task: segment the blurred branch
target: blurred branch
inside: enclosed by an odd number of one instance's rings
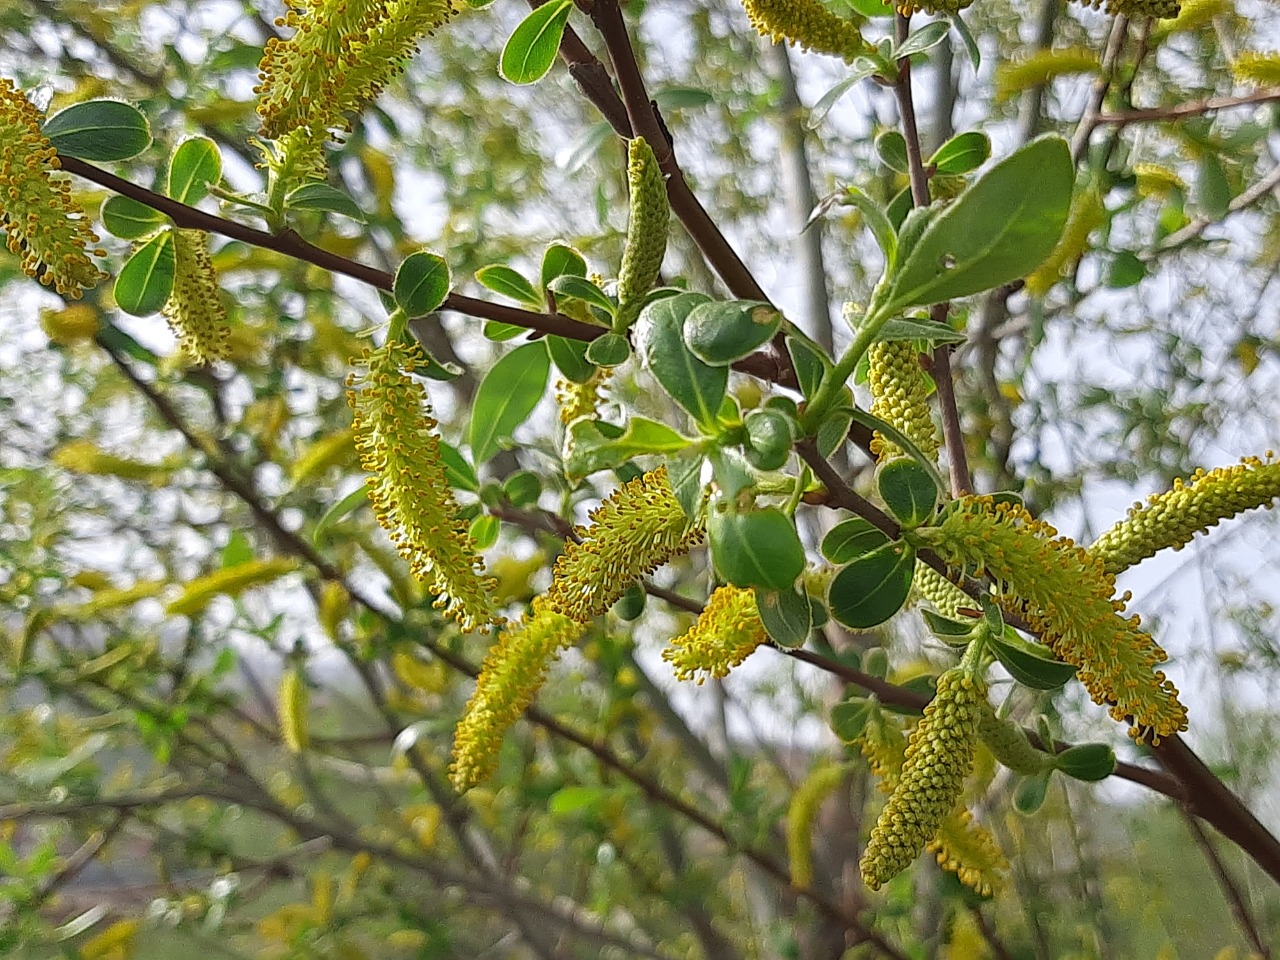
[[[1100,113],[1094,120],[1095,126],[1110,125],[1121,127],[1143,123],[1172,121],[1238,107],[1262,104],[1280,101],[1280,89],[1264,89],[1238,97],[1222,97],[1208,98],[1169,106],[1122,111],[1114,113]]]

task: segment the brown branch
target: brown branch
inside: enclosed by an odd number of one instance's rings
[[[1269,88],[1236,97],[1216,97],[1186,102],[1169,106],[1138,109],[1098,114],[1094,120],[1095,126],[1109,125],[1119,127],[1142,123],[1172,121],[1237,107],[1263,104],[1280,101],[1280,89]]]
[[[1195,841],[1202,851],[1226,898],[1236,919],[1249,941],[1254,953],[1265,960],[1272,960],[1271,949],[1264,943],[1244,895],[1198,820],[1180,804],[1179,808]]]

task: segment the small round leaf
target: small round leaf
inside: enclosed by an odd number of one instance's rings
[[[1021,639],[1011,630],[1006,630],[1002,635],[989,634],[988,645],[999,661],[1016,681],[1033,689],[1050,690],[1059,688],[1075,676],[1076,668],[1046,655],[1048,651],[1044,648]]]
[[[504,46],[500,60],[500,72],[503,78],[515,84],[528,84],[539,80],[549,72],[556,57],[572,6],[572,0],[551,0],[532,11],[515,29]]]
[[[719,302],[711,301],[695,307],[686,318],[683,331],[684,340],[696,357],[713,366],[725,366],[745,357],[772,339],[783,319],[782,314],[769,304],[756,301],[739,301]]]
[[[140,154],[150,146],[152,141],[148,120],[138,109],[120,100],[88,100],[75,104],[50,117],[41,130],[60,154],[94,162],[127,160]]]
[[[209,184],[218,182],[222,173],[222,158],[218,147],[209,137],[197,136],[183,141],[175,150],[170,160],[168,175],[168,196],[183,204],[195,204],[207,195]]]
[[[854,698],[854,699],[836,704],[831,709],[829,719],[830,726],[837,738],[846,743],[851,743],[857,740],[865,728],[875,709],[874,701],[864,698]]]
[[[938,498],[938,488],[927,470],[919,463],[908,456],[889,460],[878,469],[876,479],[878,493],[891,514],[906,528],[912,529],[925,523],[933,516]]]
[[[807,641],[814,626],[814,610],[809,597],[792,590],[775,591],[755,590],[757,609],[764,627],[772,640],[781,647],[792,648],[801,646]]]
[[[930,164],[936,167],[937,172],[944,175],[959,175],[967,173],[979,167],[989,158],[991,150],[990,141],[986,134],[976,131],[968,131],[954,136],[940,147],[929,160]]]
[[[742,588],[753,587],[776,591],[791,590],[804,567],[805,555],[793,522],[779,508],[772,507],[743,513],[713,510],[708,520],[708,533],[714,567],[721,578],[729,583]]]
[[[1049,772],[1025,778],[1017,785],[1014,796],[1014,808],[1020,813],[1026,816],[1031,816],[1038,812],[1043,805],[1047,797],[1049,782]]]
[[[853,629],[868,629],[886,622],[904,606],[908,597],[914,572],[915,552],[903,542],[892,542],[853,561],[836,573],[828,588],[828,605],[835,620]]]
[[[779,410],[767,408],[753,411],[746,416],[744,423],[747,435],[746,448],[746,457],[751,464],[761,470],[775,470],[781,468],[788,460],[795,434],[795,423]]]
[[[821,553],[832,564],[843,565],[883,547],[891,542],[889,537],[869,521],[861,517],[853,517],[838,524],[829,531],[823,539],[820,546]]]
[[[411,255],[402,262],[396,273],[393,286],[394,297],[397,304],[410,318],[422,316],[438,308],[448,295],[451,283],[450,270],[443,258],[430,252],[422,251]]]
[[[105,200],[102,206],[100,215],[105,229],[114,236],[128,240],[138,240],[150,235],[170,221],[166,216],[150,207],[131,198],[120,195],[112,195]]]
[[[615,614],[621,619],[628,622],[636,620],[643,613],[647,596],[642,586],[638,583],[632,585],[615,604],[613,608]]]
[[[631,353],[630,344],[625,336],[615,333],[607,333],[591,342],[587,347],[585,354],[585,359],[592,364],[603,367],[614,367],[625,363]]]

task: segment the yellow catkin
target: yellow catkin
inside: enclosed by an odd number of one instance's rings
[[[962,619],[961,608],[972,609],[975,602],[958,587],[924,562],[917,562],[913,586],[920,597],[931,604],[938,613],[953,620]]]
[[[1044,85],[1061,76],[1095,73],[1101,71],[1101,63],[1098,51],[1080,47],[1039,50],[1027,57],[998,64],[995,71],[994,86],[996,101],[1007,100],[1028,89]]]
[[[823,804],[829,796],[837,790],[847,777],[847,767],[841,763],[825,763],[815,768],[793,793],[788,809],[786,825],[786,835],[792,887],[802,890],[812,888],[814,880],[812,842],[814,825]]]
[[[349,128],[350,118],[375,98],[402,70],[409,57],[416,52],[418,42],[454,16],[463,6],[453,0],[287,0],[288,10],[276,25],[294,31],[287,39],[269,38],[260,65],[258,110],[264,134],[276,140],[295,130],[318,142]]]
[[[669,483],[666,467],[661,467],[623,484],[590,515],[591,525],[576,530],[580,542],[570,541],[554,566],[552,583],[545,596],[548,607],[581,624],[605,613],[634,582],[675,557],[684,554],[703,539],[703,528],[687,519]]]
[[[1078,676],[1096,703],[1109,705],[1110,714],[1119,721],[1132,717],[1131,737],[1155,741],[1186,728],[1186,710],[1178,700],[1176,688],[1157,667],[1167,656],[1150,635],[1141,630],[1139,618],[1122,616],[1127,598],[1115,599],[1115,581],[1099,560],[1014,503],[994,503],[990,497],[970,497],[943,514],[937,526],[921,531],[921,539],[946,561],[976,575],[989,575],[1060,658],[1078,667]]]
[[[629,218],[623,259],[620,270],[617,291],[620,315],[624,320],[638,313],[639,304],[658,279],[667,244],[670,213],[664,177],[652,148],[642,137],[636,137],[628,143]]]
[[[104,251],[92,246],[99,241],[82,209],[72,198],[69,178],[57,172],[62,168],[56,151],[41,131],[42,116],[19,89],[0,76],[0,221],[8,235],[8,250],[20,257],[22,271],[69,299],[79,299],[84,289],[93,287],[106,276],[91,261],[90,255],[105,256]]]
[[[1164,37],[1175,32],[1191,32],[1210,25],[1216,17],[1231,13],[1233,8],[1232,0],[1185,0],[1177,17],[1162,23],[1155,33],[1156,37]]]
[[[415,575],[438,595],[434,605],[466,630],[484,630],[498,621],[491,599],[493,582],[482,573],[483,567],[445,473],[436,426],[424,388],[410,374],[426,361],[419,345],[390,340],[382,348],[366,351],[357,371],[348,378],[348,399],[354,410],[355,444],[367,476],[368,493],[378,519]]]
[[[848,62],[871,49],[861,34],[858,24],[831,12],[817,0],[742,0],[750,22],[760,35],[769,38],[775,43],[785,40],[804,49],[839,57]]]
[[[598,367],[586,383],[579,383],[565,378],[558,380],[555,386],[555,396],[559,409],[559,419],[564,426],[569,426],[581,419],[593,419],[597,417],[600,405],[603,401],[604,391],[612,373],[612,368]]]
[[[1020,727],[1012,722],[999,718],[989,704],[984,701],[978,705],[980,710],[978,733],[982,741],[999,763],[1016,773],[1026,776],[1033,776],[1042,772],[1050,764],[1048,755],[1034,747]]]
[[[40,326],[51,341],[63,346],[70,346],[93,341],[102,326],[98,307],[87,303],[73,303],[59,310],[42,310],[40,316]]]
[[[693,626],[683,635],[673,639],[662,654],[662,658],[672,664],[676,677],[681,680],[695,680],[700,685],[706,678],[722,678],[769,639],[758,614],[754,591],[724,585],[713,592],[706,606]]]
[[[323,473],[332,467],[345,465],[355,459],[356,455],[353,431],[349,428],[323,436],[305,448],[294,462],[289,471],[291,482],[296,485]]]
[[[986,699],[983,682],[960,667],[943,673],[938,679],[937,692],[908,741],[900,777],[876,823],[859,865],[865,883],[876,890],[906,868],[936,836],[944,820],[957,809],[964,783],[972,767],[979,719],[978,701]]]
[[[1269,450],[1265,460],[1255,457],[1243,458],[1238,465],[1206,471],[1198,470],[1187,480],[1176,479],[1171,490],[1149,496],[1147,504],[1135,503],[1126,517],[1101,535],[1087,550],[1090,555],[1100,561],[1108,574],[1117,574],[1165,549],[1180,549],[1201,533],[1243,512],[1260,507],[1271,508],[1280,496],[1280,464]]]
[[[222,302],[218,281],[209,250],[210,234],[194,229],[175,229],[173,233],[176,259],[173,291],[162,309],[162,313],[177,338],[184,353],[196,363],[203,364],[226,358],[230,333],[226,309]]]
[[[1144,197],[1163,197],[1175,190],[1187,191],[1187,184],[1173,169],[1154,163],[1137,163],[1133,167],[1138,194]]]
[[[192,615],[204,609],[217,596],[237,596],[249,589],[265,585],[297,569],[298,561],[288,558],[250,561],[217,571],[190,581],[179,596],[169,603],[166,609],[169,616]]]
[[[955,874],[961,882],[982,895],[988,895],[1002,888],[1007,881],[1008,863],[991,832],[975,821],[966,809],[958,807],[945,817],[937,833],[927,846],[941,867]],[[877,712],[868,723],[859,739],[859,744],[883,793],[891,794],[898,783],[905,759],[907,738],[895,722],[890,722],[884,714]]]
[[[456,790],[464,792],[489,777],[493,772],[504,736],[531,703],[544,682],[550,665],[559,652],[574,643],[582,633],[582,625],[550,608],[543,598],[539,598],[521,623],[505,631],[486,656],[474,692],[456,729],[450,778]]]
[[[900,0],[894,4],[899,13],[908,16],[918,11],[923,11],[932,15],[942,15],[958,13],[972,5],[973,0]]]
[[[1272,86],[1280,86],[1280,51],[1261,52],[1257,51],[1247,51],[1240,54],[1232,63],[1232,73],[1237,82],[1243,85]]]
[[[1092,233],[1107,222],[1107,213],[1100,193],[1096,187],[1077,191],[1073,199],[1068,219],[1058,243],[1047,259],[1026,278],[1026,290],[1034,296],[1043,296],[1060,280],[1073,274],[1077,261],[1089,250],[1089,238]]]
[[[919,363],[917,349],[910,341],[889,341],[874,343],[868,351],[868,385],[873,399],[871,413],[898,429],[928,457],[935,458],[940,446],[939,436],[928,404],[929,384]],[[905,451],[877,432],[872,439],[872,450],[882,462],[904,455]]]
[[[72,440],[55,449],[51,457],[52,462],[70,472],[84,475],[113,476],[125,479],[164,483],[172,473],[172,467],[164,464],[150,464],[111,454],[90,440]]]
[[[282,740],[288,749],[294,753],[300,753],[308,747],[309,739],[307,719],[308,693],[305,681],[299,670],[291,667],[282,672],[277,697],[277,711]]]

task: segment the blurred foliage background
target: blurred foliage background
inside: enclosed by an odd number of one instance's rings
[[[610,615],[559,666],[539,702],[541,720],[518,728],[494,781],[459,800],[444,781],[450,738],[471,682],[416,642],[424,634],[475,664],[486,640],[460,636],[436,615],[366,510],[327,516],[360,483],[343,386],[349,359],[385,314],[369,288],[262,250],[219,240],[214,251],[234,323],[234,362],[203,370],[183,366],[162,323],[125,318],[103,287],[72,307],[39,290],[0,256],[0,625],[9,645],[0,677],[0,954],[97,960],[203,955],[242,958],[548,957],[841,957],[844,934],[765,867],[787,867],[781,825],[793,792],[817,764],[846,752],[826,727],[826,707],[845,692],[829,678],[765,649],[726,682],[679,690],[655,651],[690,618],[651,598],[636,620]],[[1054,0],[982,0],[964,15],[983,55],[976,70],[954,33],[915,74],[926,152],[958,130],[985,130],[999,156],[1042,130],[1085,137],[1070,243],[1018,293],[975,298],[955,311],[970,336],[955,364],[979,488],[1017,490],[1068,534],[1095,535],[1139,495],[1279,442],[1280,111],[1274,98],[1170,122],[1125,111],[1250,94],[1230,70],[1241,51],[1276,48],[1280,14],[1266,1],[1191,0],[1177,21],[1129,21]],[[1056,785],[1034,820],[1012,813],[1009,782],[988,763],[979,813],[1012,857],[1012,888],[983,903],[925,859],[875,898],[859,886],[854,868],[874,791],[862,766],[813,829],[819,890],[864,917],[907,957],[1243,959],[1253,948],[1236,915],[1245,910],[1266,942],[1280,940],[1280,895],[1235,849],[1198,831],[1169,803],[1131,787]],[[501,0],[441,30],[336,153],[330,177],[367,212],[368,226],[316,216],[299,230],[319,245],[386,268],[424,244],[445,254],[463,292],[485,294],[469,277],[493,261],[534,272],[548,242],[571,242],[604,274],[619,260],[625,220],[623,148],[559,67],[540,85],[516,89],[498,78],[497,54],[525,6]],[[840,302],[867,298],[878,258],[857,214],[843,208],[800,231],[818,198],[850,183],[887,202],[907,181],[877,157],[874,137],[896,123],[891,93],[862,82],[811,132],[805,110],[843,75],[839,64],[769,46],[751,31],[740,5],[719,0],[654,0],[627,11],[645,70],[693,187],[770,295],[820,342],[845,341]],[[159,143],[120,172],[150,186],[171,144],[199,132],[221,144],[232,189],[255,190],[253,84],[279,5],[218,0],[10,0],[0,5],[0,71],[54,109],[93,96],[123,96],[147,113]],[[1277,520],[1266,512],[1125,578],[1167,649],[1193,715],[1189,740],[1271,828],[1280,828],[1276,754],[1280,633]],[[538,591],[559,542],[499,495],[517,470],[539,477],[538,505],[577,521],[616,482],[567,483],[550,403],[485,470],[468,504],[501,520],[490,564],[513,611]],[[447,440],[462,442],[468,405],[484,372],[505,349],[470,318],[445,314],[415,328],[434,356],[464,369],[459,379],[429,386]],[[1143,759],[1098,709],[1072,691],[1037,703],[1071,739],[1105,739],[1128,759]],[[937,652],[898,621],[853,646],[885,648],[894,680],[924,673]],[[285,668],[305,676],[310,749],[285,750],[275,700]],[[666,272],[711,293],[718,282],[677,227]],[[684,561],[662,572],[663,585],[705,599],[705,565]],[[661,404],[643,374],[626,372],[610,386],[618,402]],[[107,195],[76,181],[86,210]]]

